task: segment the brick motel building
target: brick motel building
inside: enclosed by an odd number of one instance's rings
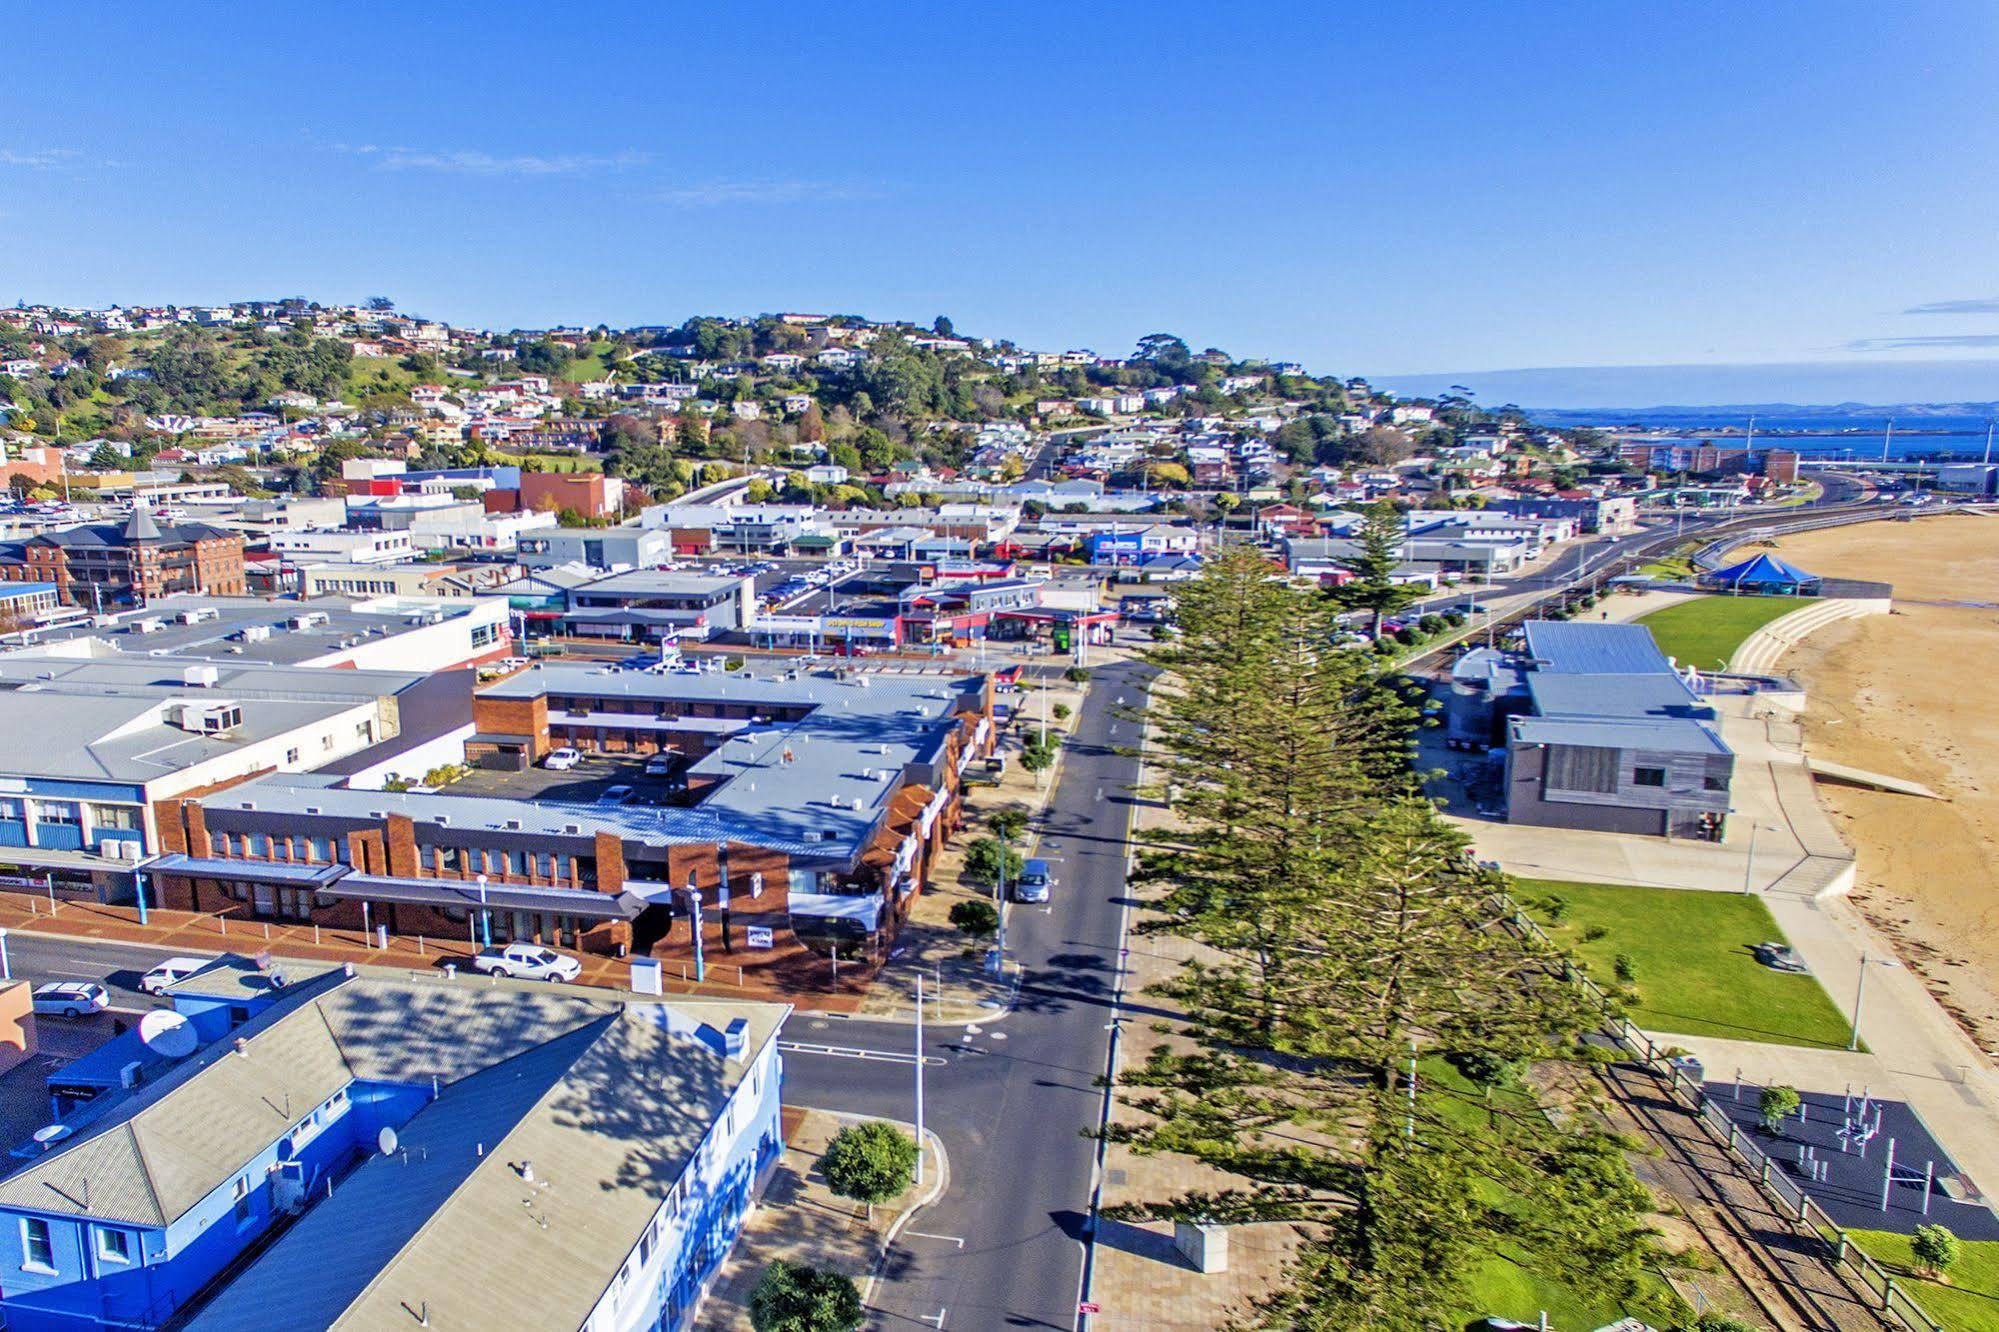
[[[879,961],[948,835],[962,823],[962,775],[995,744],[988,678],[879,677],[846,670],[660,674],[569,663],[534,665],[475,696],[470,777],[438,792],[351,789],[324,773],[275,773],[159,806],[161,854],[143,867],[158,905],[230,917],[495,943],[522,939],[604,955],[692,959],[692,918],[700,918],[705,957],[751,971],[829,954]],[[578,768],[551,770],[543,761],[563,747],[585,755]]]

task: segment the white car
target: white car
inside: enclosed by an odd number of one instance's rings
[[[676,756],[665,753],[658,753],[649,757],[644,767],[645,776],[658,777],[670,776],[674,771],[677,761]]]
[[[580,964],[577,959],[542,946],[528,943],[513,943],[504,946],[485,949],[472,962],[473,968],[480,972],[515,978],[562,982],[575,981],[580,974]]]
[[[104,985],[91,982],[73,981],[42,984],[33,991],[32,1004],[35,1013],[43,1015],[56,1015],[71,1018],[105,1010],[109,1004],[109,993]]]
[[[194,975],[210,966],[214,959],[193,957],[173,957],[159,964],[146,973],[139,983],[139,989],[148,994],[160,994],[173,985]]]
[[[582,759],[579,751],[570,747],[562,747],[551,751],[544,760],[543,765],[547,770],[564,771],[576,768]]]

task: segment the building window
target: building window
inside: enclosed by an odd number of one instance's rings
[[[37,817],[39,822],[47,824],[66,825],[76,825],[80,822],[78,808],[75,803],[63,801],[39,801],[37,805]]]
[[[18,799],[6,798],[0,800],[0,820],[11,821],[21,821],[23,817],[22,802]]]
[[[439,860],[440,872],[457,872],[460,868],[460,855],[459,848],[448,846],[439,849]]]
[[[1657,767],[1636,767],[1633,773],[1633,782],[1635,786],[1662,788],[1666,785],[1666,769]]]
[[[122,1264],[127,1264],[131,1262],[130,1237],[126,1232],[108,1229],[100,1229],[96,1232],[98,1257],[102,1260]]]
[[[240,1176],[234,1182],[234,1217],[239,1228],[248,1224],[251,1218],[252,1212],[247,1176]]]
[[[308,843],[312,859],[321,862],[330,862],[334,859],[333,842],[328,838],[309,838]]]
[[[296,747],[287,749],[284,761],[288,764],[295,764],[300,761],[301,751]]]
[[[23,1269],[47,1273],[55,1273],[50,1222],[39,1218],[23,1218],[21,1222],[23,1246]]]
[[[141,811],[136,807],[93,803],[90,807],[91,820],[94,826],[101,829],[136,831],[141,828]]]
[[[1728,788],[1728,781],[1725,777],[1713,776],[1704,776],[1703,781],[1703,790],[1710,792],[1725,792]]]
[[[270,855],[270,845],[268,836],[260,833],[250,834],[243,839],[245,856],[253,858],[268,859]]]
[[[498,641],[500,634],[499,624],[490,622],[473,626],[470,632],[471,646],[476,649],[489,646]]]

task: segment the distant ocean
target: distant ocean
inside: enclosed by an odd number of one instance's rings
[[[1592,427],[1614,432],[1655,433],[1720,443],[1742,444],[1747,418],[1743,415],[1667,409],[1634,413],[1585,409],[1546,409],[1527,413],[1538,424],[1563,427]],[[1757,415],[1754,441],[1760,446],[1792,449],[1804,454],[1843,455],[1861,459],[1881,457],[1886,420],[1830,430],[1824,416],[1789,417]],[[1952,456],[1981,458],[1986,448],[1987,418],[1966,416],[1927,415],[1898,420],[1889,453],[1893,459]]]

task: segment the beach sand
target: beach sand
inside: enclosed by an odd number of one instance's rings
[[[1809,702],[1803,723],[1810,753],[1873,771],[1913,778],[1946,797],[1937,801],[1819,782],[1818,794],[1858,858],[1854,901],[1983,1049],[1999,1054],[1999,703],[1992,690],[1999,677],[1999,518],[1956,514],[1907,522],[1879,522],[1796,535],[1777,544],[1777,553],[1813,574],[1893,583],[1895,614],[1841,622],[1819,631],[1784,656],[1778,669],[1803,681]]]

